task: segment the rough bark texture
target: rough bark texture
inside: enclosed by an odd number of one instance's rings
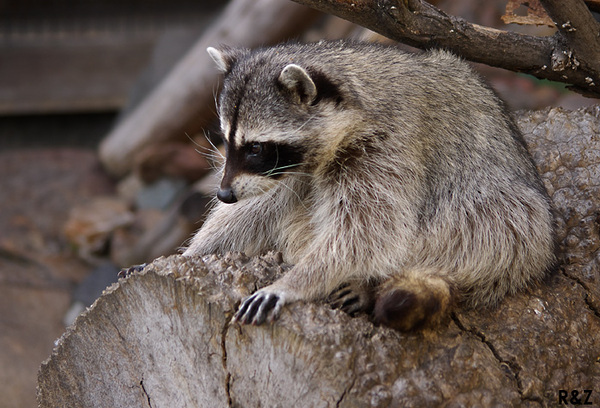
[[[598,64],[600,57],[600,23],[596,22],[582,0],[543,0],[542,3],[552,17],[556,17],[558,33],[550,37],[534,36],[505,31],[470,23],[462,18],[449,15],[423,0],[292,0],[298,3],[338,16],[370,29],[388,38],[423,49],[440,48],[451,50],[469,60],[528,74],[541,78],[571,84],[574,91],[596,98],[600,95],[600,68]]]
[[[569,49],[573,52],[580,63],[586,65],[582,70],[595,73],[597,79],[600,72],[600,24],[589,11],[588,7],[583,0],[541,0],[542,4],[554,22],[559,32],[560,37],[566,42]]]
[[[286,271],[276,254],[250,259],[238,253],[187,260],[179,256],[158,259],[141,272],[113,286],[63,335],[50,358],[41,365],[38,386],[38,399],[41,407],[72,406],[117,407],[121,406],[178,407],[206,406],[273,407],[305,406],[320,407],[457,406],[557,406],[560,390],[579,390],[578,398],[585,398],[584,390],[593,390],[591,402],[600,403],[600,236],[600,107],[570,113],[556,109],[521,114],[520,124],[556,206],[561,266],[540,286],[505,300],[496,310],[458,311],[437,329],[405,335],[370,323],[365,315],[353,318],[321,304],[299,302],[286,307],[276,324],[253,327],[229,323],[239,300]]]

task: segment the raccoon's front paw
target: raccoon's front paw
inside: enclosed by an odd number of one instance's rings
[[[365,312],[369,313],[373,308],[375,299],[374,289],[372,285],[365,284],[361,284],[354,282],[348,282],[343,284],[335,290],[328,296],[327,301],[331,306],[332,308],[339,309],[351,315],[353,315],[359,312]]]
[[[119,271],[118,276],[120,278],[127,278],[133,274],[136,273],[140,272],[148,265],[145,263],[143,264],[135,265],[128,268],[124,268]]]
[[[287,301],[283,292],[271,290],[267,287],[256,292],[252,295],[243,300],[238,310],[234,316],[233,322],[238,322],[242,324],[248,324],[259,325],[265,322],[267,319],[271,322],[278,318],[280,312],[282,307]]]

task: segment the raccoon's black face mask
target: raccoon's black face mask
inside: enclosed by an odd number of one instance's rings
[[[223,178],[217,196],[220,200],[226,203],[233,203],[249,195],[253,196],[252,192],[266,192],[280,179],[285,176],[287,172],[292,172],[303,163],[304,152],[302,148],[287,144],[271,142],[249,142],[237,147],[226,142],[226,163]]]

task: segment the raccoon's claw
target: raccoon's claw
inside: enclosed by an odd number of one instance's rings
[[[373,308],[374,298],[372,288],[352,283],[344,283],[328,296],[327,301],[332,308],[341,310],[348,314],[353,315],[359,312],[368,311]]]
[[[233,322],[238,322],[241,324],[248,324],[259,325],[263,323],[268,319],[270,322],[274,321],[278,317],[284,302],[283,298],[279,295],[268,291],[260,290],[242,301],[240,307],[234,316]]]
[[[140,272],[148,265],[145,263],[143,264],[135,265],[128,268],[124,268],[120,270],[118,274],[118,278],[126,278],[133,274],[133,273]]]

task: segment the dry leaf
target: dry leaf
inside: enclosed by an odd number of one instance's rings
[[[511,23],[523,25],[546,25],[552,27],[556,26],[552,20],[547,14],[545,10],[538,0],[509,0],[506,6],[505,14],[501,17],[503,22],[506,24],[511,24]],[[527,11],[527,15],[517,15],[516,10],[525,7]]]

